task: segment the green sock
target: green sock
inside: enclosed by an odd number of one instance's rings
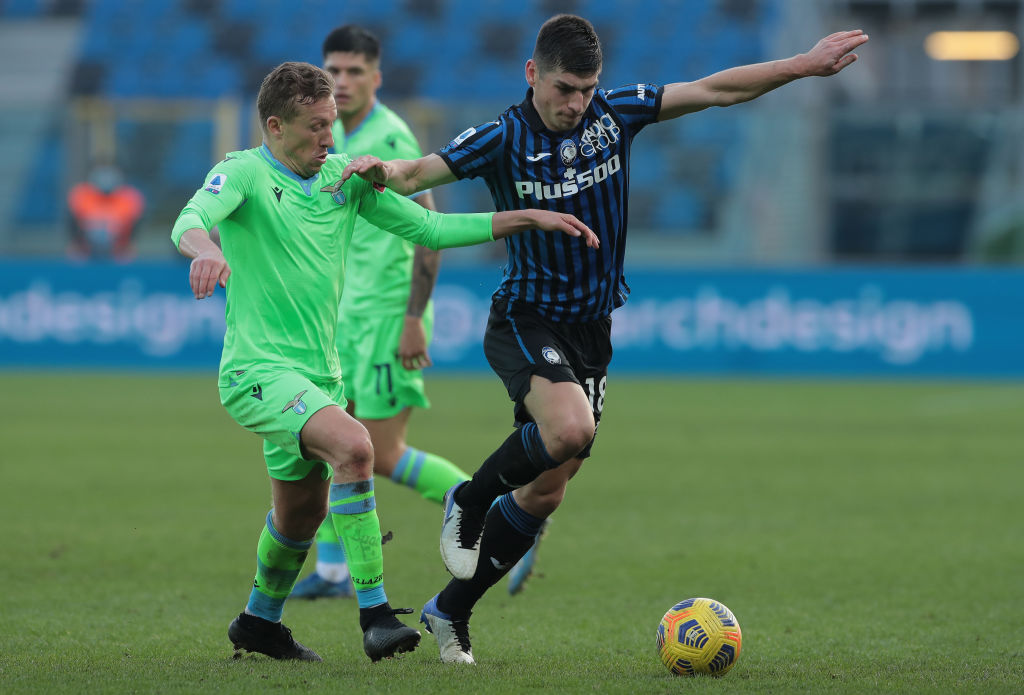
[[[373,492],[373,478],[353,483],[332,484],[330,490],[330,517],[337,533],[343,544],[350,573],[360,608],[366,608],[388,602],[383,585],[383,555],[379,520],[375,510],[375,500]]]
[[[251,614],[275,622],[280,622],[285,600],[291,592],[313,540],[295,541],[285,537],[277,531],[273,524],[271,511],[267,516],[265,525],[259,539],[257,551],[257,570],[246,611]]]
[[[412,447],[407,447],[405,452],[398,462],[391,476],[392,480],[406,485],[418,491],[424,498],[438,503],[442,502],[444,493],[454,485],[469,479],[468,475],[454,464],[446,459],[431,453],[418,450]]]
[[[324,543],[338,543],[339,539],[337,533],[329,514],[324,520],[318,530],[315,539],[317,544]]]

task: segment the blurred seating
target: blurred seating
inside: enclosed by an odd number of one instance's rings
[[[837,115],[837,126],[831,130],[828,144],[833,176],[833,236],[830,241],[832,254],[844,260],[882,259],[892,261],[911,259],[942,261],[960,258],[966,248],[977,193],[995,136],[992,122],[985,118],[967,123],[961,114],[935,111],[924,114],[894,113],[870,116],[854,112]]]
[[[780,0],[721,1],[717,0],[669,0],[657,3],[628,0],[531,1],[515,4],[497,0],[357,0],[340,4],[322,0],[287,3],[276,0],[147,0],[143,2],[93,0],[76,4],[85,23],[72,93],[122,98],[240,98],[250,103],[263,73],[283,60],[319,61],[319,48],[326,29],[345,22],[361,22],[380,34],[384,45],[384,100],[427,99],[446,109],[451,135],[465,127],[459,103],[469,101],[493,103],[492,113],[520,100],[525,89],[523,70],[541,22],[556,11],[573,11],[593,20],[605,46],[604,87],[635,81],[665,82],[694,79],[728,66],[764,60],[765,38],[778,18]],[[741,149],[742,114],[726,117],[719,110],[712,116],[697,116],[673,138],[672,147],[639,149],[632,166],[646,184],[645,172],[660,172],[657,189],[676,193],[635,213],[636,225],[700,230],[732,184]],[[169,189],[194,187],[196,172],[183,162],[189,158],[208,165],[208,138],[194,137],[190,123],[164,133],[175,141],[167,150],[171,160],[159,170]],[[0,19],[45,16],[57,4],[46,0],[6,0],[0,4]],[[672,162],[699,149],[699,160],[713,165],[697,173]]]

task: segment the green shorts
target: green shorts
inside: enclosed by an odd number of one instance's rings
[[[377,317],[342,317],[339,321],[337,340],[342,371],[349,398],[355,405],[355,417],[367,419],[389,419],[408,407],[428,408],[430,404],[425,394],[422,370],[406,370],[396,356],[404,324],[404,314]],[[433,321],[432,306],[428,306],[422,319],[428,345],[432,337]]]
[[[324,481],[333,475],[330,467],[326,462],[307,460],[303,454],[300,434],[304,425],[315,412],[330,405],[345,407],[344,385],[341,380],[313,381],[294,371],[271,367],[221,372],[219,383],[220,399],[230,416],[244,428],[264,438],[264,455],[270,477],[280,480],[301,480],[319,465]]]

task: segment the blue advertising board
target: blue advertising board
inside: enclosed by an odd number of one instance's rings
[[[627,275],[632,289],[630,301],[613,315],[614,372],[743,375],[1024,377],[1024,270],[959,268],[881,268],[781,270],[714,270],[681,268],[661,270],[639,269]],[[187,289],[187,263],[82,264],[0,261],[0,367],[91,367],[216,369],[224,327],[224,294],[220,289],[212,298],[197,302]],[[443,269],[435,294],[435,337],[430,351],[438,370],[488,370],[481,348],[491,293],[500,279],[500,270]]]

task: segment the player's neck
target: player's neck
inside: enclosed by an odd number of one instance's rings
[[[350,134],[354,132],[357,128],[363,124],[373,110],[377,103],[376,98],[372,98],[368,103],[366,107],[358,112],[347,116],[343,115],[340,116],[345,133]]]

